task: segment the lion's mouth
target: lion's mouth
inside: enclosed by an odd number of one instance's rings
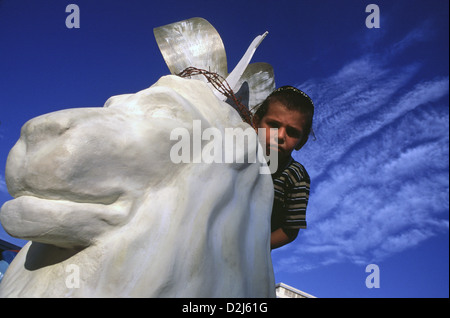
[[[86,193],[79,193],[70,191],[48,190],[35,190],[37,189],[29,190],[20,190],[12,188],[8,190],[12,196],[16,199],[22,197],[33,197],[37,199],[43,200],[54,201],[63,201],[76,203],[83,204],[90,204],[111,205],[118,201],[123,192],[119,191],[111,192],[110,194],[106,195],[99,196]]]
[[[45,243],[67,248],[81,247],[90,245],[95,239],[107,229],[122,223],[126,219],[128,209],[126,204],[118,199],[114,202],[109,204],[75,201],[59,198],[42,198],[31,195],[20,195],[14,199],[6,202],[1,208],[0,217],[0,221],[7,232],[14,237]]]
[[[26,144],[19,141],[10,152],[7,162],[5,174],[8,191],[13,198],[19,198],[24,196],[33,197],[44,200],[59,201],[65,201],[77,203],[86,203],[93,204],[110,205],[116,202],[123,193],[123,189],[111,185],[104,182],[99,185],[87,184],[90,180],[81,180],[76,182],[65,176],[58,175],[57,167],[52,167],[43,160],[39,160],[25,152]],[[40,172],[41,167],[47,167]]]

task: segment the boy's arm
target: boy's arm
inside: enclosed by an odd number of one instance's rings
[[[291,187],[290,187],[286,197],[285,207],[284,205],[286,215],[284,224],[279,228],[271,233],[271,248],[273,249],[278,248],[291,242],[297,237],[300,228],[306,228],[306,208],[309,200],[310,182],[309,176],[301,165],[295,167],[291,172],[290,176],[297,180]]]
[[[296,237],[298,233],[298,231],[293,235],[288,236],[282,228],[278,228],[278,229],[272,232],[271,235],[271,249],[275,249],[285,245],[293,241]]]

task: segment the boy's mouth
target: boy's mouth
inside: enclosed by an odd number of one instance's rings
[[[279,146],[269,146],[268,148],[267,146],[267,151],[265,152],[270,153],[273,151],[275,151],[281,154],[283,154],[285,152],[284,148],[283,148]]]

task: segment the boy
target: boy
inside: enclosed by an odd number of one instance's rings
[[[304,167],[292,158],[291,154],[293,150],[300,150],[307,141],[312,128],[312,123],[314,111],[314,104],[307,94],[291,86],[283,86],[270,94],[257,110],[254,116],[255,127],[266,129],[266,152],[273,151],[278,151],[278,169],[272,176],[275,194],[271,222],[271,248],[275,249],[291,242],[297,237],[300,228],[307,228],[305,219],[310,187],[310,178]],[[278,144],[270,149],[270,139],[269,128],[278,128]]]

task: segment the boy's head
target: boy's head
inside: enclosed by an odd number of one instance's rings
[[[314,110],[314,105],[311,99],[308,95],[296,88],[291,86],[284,86],[279,88],[269,95],[257,110],[254,116],[254,122],[257,128],[278,128],[278,147],[274,150],[278,150],[281,162],[290,157],[292,151],[301,149],[307,141],[312,130],[312,126]],[[266,131],[266,145],[269,147],[271,137],[268,131]]]

